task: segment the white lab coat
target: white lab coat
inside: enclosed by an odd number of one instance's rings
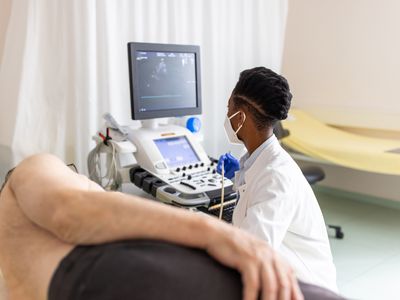
[[[278,140],[273,136],[273,140],[260,154],[245,174],[245,185],[235,187],[240,194],[240,198],[234,211],[233,218],[233,225],[252,233],[267,242],[285,258],[293,268],[298,278],[305,282],[325,287],[337,292],[336,277],[336,270],[333,262],[325,224],[320,208],[312,190],[301,171],[295,162],[281,146]],[[236,180],[239,173],[235,173]]]

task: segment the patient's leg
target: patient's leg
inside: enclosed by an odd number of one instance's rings
[[[48,284],[53,273],[60,260],[72,249],[73,245],[61,241],[44,226],[51,223],[55,214],[54,205],[63,199],[58,197],[58,192],[60,186],[67,190],[103,190],[82,176],[76,174],[64,165],[60,160],[50,155],[36,155],[25,160],[14,169],[9,172],[1,190],[0,197],[0,268],[5,278],[0,278],[0,295],[4,291],[2,283],[6,283],[10,299],[42,299],[46,297]],[[40,218],[46,215],[46,218]]]
[[[2,274],[0,269],[0,299],[7,299],[6,296],[6,287],[5,287],[3,275]]]

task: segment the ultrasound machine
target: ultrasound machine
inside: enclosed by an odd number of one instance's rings
[[[208,156],[199,142],[191,131],[183,126],[158,124],[158,118],[186,116],[201,114],[200,50],[198,46],[184,45],[138,43],[128,43],[128,50],[132,120],[141,120],[142,128],[127,130],[127,138],[135,147],[134,157],[138,163],[129,170],[130,181],[157,199],[166,203],[217,215],[223,210],[223,218],[230,223],[237,196],[231,181],[216,172],[216,160]],[[224,201],[221,207],[221,193]]]

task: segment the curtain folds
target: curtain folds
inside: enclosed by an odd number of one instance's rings
[[[203,109],[203,128],[205,135],[204,145],[208,153],[216,156],[229,147],[224,137],[222,124],[228,98],[241,70],[245,68],[263,65],[280,72],[288,0],[117,0],[113,1],[99,0],[49,0],[35,1],[13,0],[0,74],[0,96],[2,109],[0,114],[0,144],[10,147],[16,155],[16,163],[28,155],[39,152],[55,153],[67,162],[74,162],[85,172],[87,153],[94,145],[90,138],[102,124],[101,115],[110,111],[120,123],[130,124],[130,99],[128,78],[127,41],[187,44],[196,44],[201,46]]]

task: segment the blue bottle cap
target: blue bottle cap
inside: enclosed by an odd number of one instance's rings
[[[186,128],[193,133],[196,133],[200,131],[201,127],[201,122],[199,118],[195,117],[189,117],[186,123]]]

